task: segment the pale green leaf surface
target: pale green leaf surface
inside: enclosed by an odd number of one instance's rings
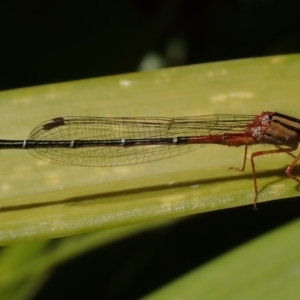
[[[5,244],[20,241],[59,237],[154,220],[160,220],[212,210],[248,204],[253,202],[253,182],[250,167],[243,173],[227,169],[231,167],[240,167],[243,159],[244,149],[218,146],[208,146],[185,156],[150,163],[130,166],[107,168],[76,167],[51,164],[33,158],[27,151],[17,150],[1,150],[0,155],[1,162],[0,179],[0,243]],[[2,139],[25,139],[33,128],[38,124],[53,117],[82,115],[91,116],[182,116],[218,113],[257,114],[264,110],[276,111],[297,117],[295,106],[298,102],[300,82],[300,55],[290,55],[214,63],[167,69],[150,72],[129,74],[49,85],[9,91],[0,93],[1,124],[0,135]],[[284,170],[292,159],[286,155],[273,155],[266,158],[258,159],[256,163],[258,172],[259,186],[262,190],[258,201],[263,201],[298,195],[295,181],[286,178]],[[255,146],[251,150],[268,148]]]

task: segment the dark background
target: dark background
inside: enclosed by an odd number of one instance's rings
[[[30,1],[4,2],[0,4],[0,42],[0,90],[137,71],[144,57],[151,53],[160,55],[163,67],[250,57],[300,52],[300,1],[244,0],[237,1],[229,0],[153,0],[85,1],[80,3],[72,1],[40,1]],[[144,295],[233,248],[249,240],[298,217],[299,207],[299,199],[291,199],[260,204],[259,211],[253,212],[251,205],[243,207],[197,215],[180,221],[173,225],[147,232],[86,254],[64,264],[55,269],[47,282],[35,299],[135,299]]]
[[[300,1],[244,0],[237,1],[229,0],[127,0],[78,2],[74,1],[37,1],[5,1],[0,4],[0,42],[0,90],[78,79],[136,71],[143,57],[150,52],[154,52],[162,56],[165,66],[181,65],[250,57],[300,52]]]

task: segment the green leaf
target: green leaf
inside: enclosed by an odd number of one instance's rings
[[[24,243],[3,247],[0,253],[0,299],[31,299],[41,287],[51,274],[51,271],[60,264],[95,248],[99,248],[115,241],[129,237],[135,234],[161,224],[146,224],[142,226],[126,226],[109,230],[105,230],[77,236],[60,239],[55,243],[50,244],[49,241],[39,241]]]
[[[24,241],[61,237],[144,222],[161,220],[252,203],[254,198],[252,174],[249,165],[244,174],[227,168],[241,166],[244,153],[244,148],[232,148],[215,145],[206,147],[188,155],[151,163],[120,167],[106,168],[77,167],[51,164],[34,159],[24,150],[2,150],[0,156],[1,162],[0,227],[0,245]],[[1,139],[25,139],[36,125],[53,117],[78,115],[95,116],[184,116],[217,113],[259,114],[263,111],[276,111],[297,117],[294,111],[299,95],[300,55],[291,55],[222,62],[159,70],[150,72],[129,74],[20,89],[0,93],[1,124]],[[298,195],[295,182],[285,177],[284,170],[292,159],[287,155],[273,155],[256,161],[260,193],[259,202]],[[252,147],[253,151],[267,147]]]

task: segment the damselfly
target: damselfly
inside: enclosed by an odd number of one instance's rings
[[[255,195],[254,200],[254,207],[256,207],[258,191],[254,158],[268,154],[280,153],[284,152],[293,157],[293,161],[286,170],[286,174],[300,184],[299,179],[290,173],[300,158],[300,154],[295,156],[291,152],[297,149],[300,139],[300,120],[292,117],[275,112],[263,112],[259,115],[244,115],[218,114],[198,116],[168,118],[162,117],[127,118],[95,117],[59,117],[45,122],[35,127],[26,140],[0,140],[0,149],[28,149],[31,154],[40,159],[54,163],[83,166],[104,167],[144,163],[176,156],[193,151],[208,144],[216,144],[234,147],[245,146],[245,152],[241,170],[245,170],[248,146],[258,144],[269,144],[276,147],[272,150],[258,151],[251,154],[250,159],[252,169]]]

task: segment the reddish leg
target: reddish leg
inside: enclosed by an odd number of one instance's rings
[[[286,175],[293,179],[297,182],[300,183],[300,180],[296,177],[291,174],[292,171],[295,166],[299,160],[300,158],[300,153],[296,156],[294,156],[295,158],[292,162],[288,167],[286,170]]]
[[[254,161],[255,156],[256,157],[261,156],[269,154],[286,153],[294,158],[293,162],[289,166],[286,171],[287,176],[288,176],[300,183],[300,180],[294,176],[290,174],[292,170],[297,163],[300,158],[300,154],[297,155],[299,156],[294,156],[294,155],[289,152],[291,152],[297,149],[297,147],[289,148],[285,148],[277,147],[277,149],[275,150],[258,151],[251,154],[251,163],[253,175],[254,185],[255,194],[254,201],[254,209],[257,209],[257,205],[258,191],[256,173]]]
[[[245,145],[245,150],[244,154],[243,163],[241,168],[233,167],[229,167],[229,169],[237,170],[240,171],[244,171],[245,169],[246,161],[247,157],[248,147],[249,146]]]

